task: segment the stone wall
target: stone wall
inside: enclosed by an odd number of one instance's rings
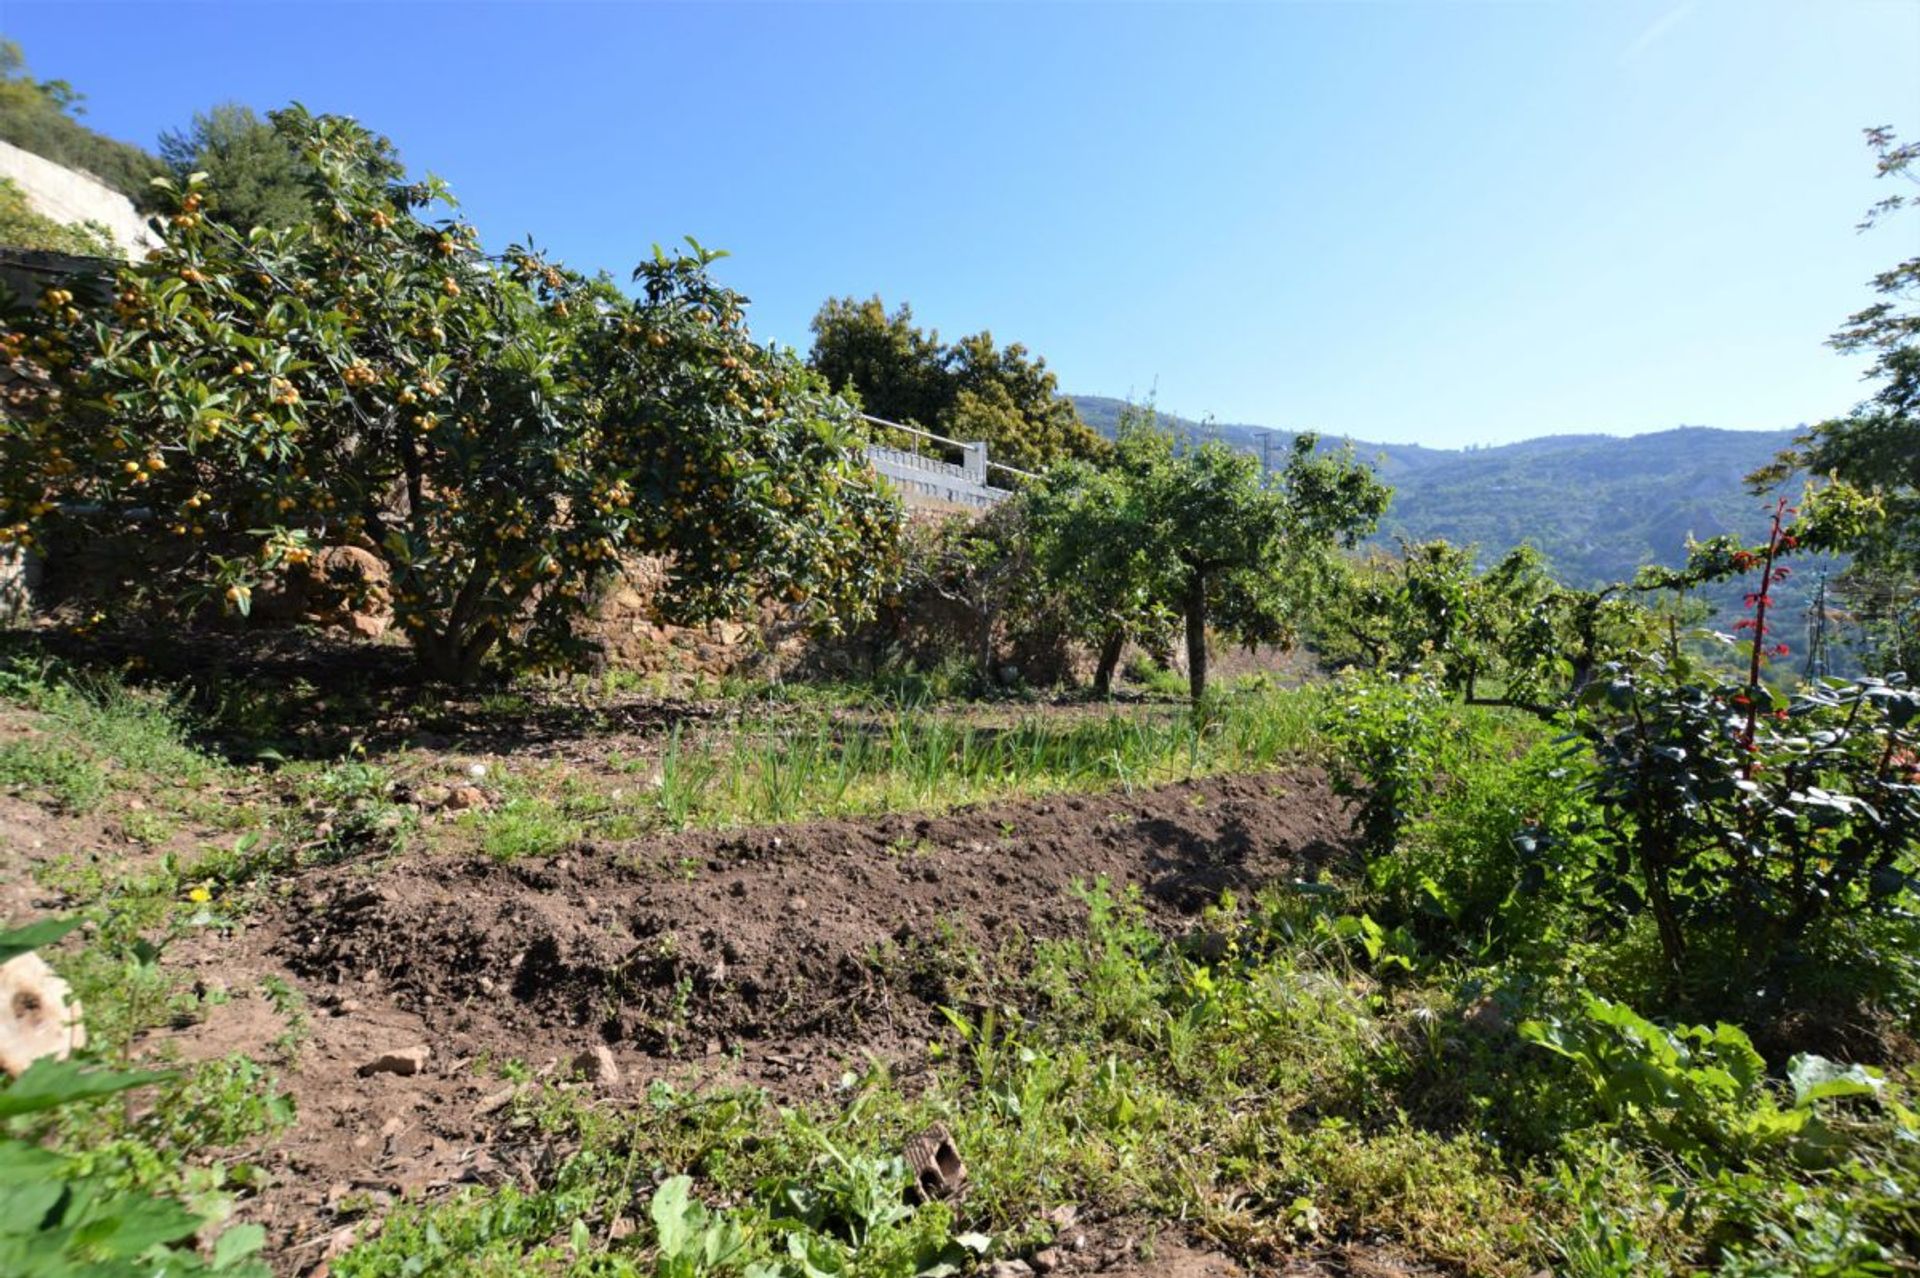
[[[764,605],[759,615],[747,621],[721,620],[693,627],[662,622],[653,603],[665,580],[665,562],[645,556],[626,563],[624,574],[599,602],[587,631],[599,643],[609,666],[645,673],[725,675],[762,667],[792,642],[783,636],[792,628],[791,617],[772,604]]]

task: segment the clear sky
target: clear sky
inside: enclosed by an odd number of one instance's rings
[[[1841,411],[1862,395],[1858,367],[1821,344],[1846,314],[1868,303],[1867,278],[1920,248],[1920,217],[1857,235],[1860,213],[1883,194],[1859,130],[1878,123],[1920,134],[1920,1],[1613,0],[1609,3],[1154,5],[127,4],[0,0],[0,32],[22,42],[35,75],[71,79],[85,94],[93,127],[142,143],[222,99],[351,113],[395,139],[409,164],[447,177],[493,246],[529,235],[573,265],[625,274],[652,243],[691,234],[734,253],[724,276],[752,296],[758,336],[805,347],[810,315],[826,296],[880,294],[951,337],[982,328],[1039,351],[1073,392],[1144,396],[1182,414],[1448,447],[1572,431],[1638,432],[1686,423],[1738,428],[1785,427]]]

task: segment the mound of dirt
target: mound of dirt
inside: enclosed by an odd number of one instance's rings
[[[563,857],[507,863],[478,859],[412,859],[368,876],[337,868],[310,876],[277,930],[275,953],[302,976],[349,994],[390,1000],[465,1051],[523,1055],[530,1040],[610,1043],[652,1055],[709,1053],[755,1040],[827,1037],[877,1048],[897,1036],[923,1036],[940,1006],[964,1001],[963,976],[1016,940],[1070,936],[1085,927],[1086,904],[1073,887],[1099,879],[1140,888],[1146,907],[1171,930],[1229,889],[1243,894],[1271,880],[1313,876],[1339,852],[1345,820],[1323,774],[1300,772],[1214,778],[1144,791],[987,805],[939,816],[905,815],[749,830],[664,836],[627,845],[577,848]]]

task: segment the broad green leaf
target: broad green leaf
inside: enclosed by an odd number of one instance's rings
[[[1808,1106],[1819,1100],[1839,1097],[1879,1095],[1884,1086],[1884,1079],[1860,1064],[1845,1066],[1817,1055],[1804,1053],[1794,1057],[1788,1064],[1787,1071],[1797,1106]]]
[[[233,1269],[246,1259],[259,1253],[265,1245],[266,1234],[263,1226],[251,1223],[232,1227],[222,1233],[215,1245],[212,1255],[212,1266],[217,1272]]]
[[[88,1068],[76,1060],[58,1060],[48,1057],[35,1061],[19,1078],[0,1090],[0,1118],[42,1111],[73,1102],[112,1094],[166,1079],[168,1074],[148,1071],[124,1072]]]
[[[687,1253],[692,1243],[689,1196],[692,1182],[690,1177],[681,1174],[664,1181],[651,1198],[649,1211],[656,1228],[659,1248],[665,1256],[674,1257]]]
[[[0,931],[0,963],[5,963],[22,954],[38,950],[54,943],[81,925],[81,919],[75,918],[48,918],[29,924]]]

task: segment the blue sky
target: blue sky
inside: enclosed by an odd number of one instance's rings
[[[1043,353],[1069,391],[1144,396],[1183,414],[1449,447],[1573,431],[1638,432],[1686,423],[1738,428],[1786,427],[1841,411],[1863,395],[1858,367],[1821,344],[1846,314],[1869,302],[1868,277],[1920,248],[1920,217],[1860,235],[1853,224],[1883,194],[1859,130],[1878,123],[1920,133],[1920,2],[1661,0],[1580,4],[1020,5],[96,4],[0,0],[0,32],[23,43],[35,75],[73,80],[97,129],[144,143],[219,100],[348,112],[395,138],[409,164],[447,177],[492,245],[531,236],[571,264],[625,274],[653,243],[691,234],[734,253],[725,278],[752,296],[757,335],[805,347],[808,319],[825,296],[880,294],[951,337],[983,328]]]

